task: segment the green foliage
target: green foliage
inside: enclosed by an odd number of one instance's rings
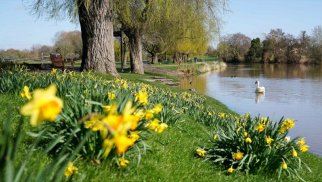
[[[302,139],[295,138],[291,141],[287,138],[288,130],[294,126],[294,121],[290,119],[282,119],[278,122],[274,122],[266,118],[259,117],[251,118],[249,114],[247,114],[243,117],[237,117],[224,114],[220,114],[214,117],[215,129],[211,136],[212,146],[203,148],[206,152],[205,157],[213,162],[222,166],[229,173],[233,173],[233,170],[243,171],[252,174],[269,174],[276,173],[280,179],[282,174],[302,180],[298,172],[304,168],[310,171],[310,169],[298,156],[297,152],[301,151],[305,153],[307,146]]]
[[[262,55],[262,49],[261,42],[259,38],[258,38],[251,40],[251,45],[248,52],[246,56],[246,61],[251,62],[257,62],[261,61]]]

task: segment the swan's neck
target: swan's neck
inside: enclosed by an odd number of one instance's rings
[[[256,85],[257,88],[259,88],[259,82],[257,82]]]

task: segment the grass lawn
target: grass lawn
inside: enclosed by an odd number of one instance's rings
[[[248,175],[238,172],[228,176],[224,170],[208,161],[195,157],[195,149],[199,146],[203,146],[209,139],[209,128],[203,124],[196,121],[188,115],[182,114],[178,122],[171,125],[164,133],[156,135],[151,135],[147,140],[148,148],[147,152],[143,154],[139,164],[137,160],[132,160],[127,168],[123,169],[116,167],[115,163],[108,160],[104,161],[99,165],[87,160],[77,159],[76,164],[79,169],[79,174],[71,181],[79,181],[82,179],[86,181],[232,181],[277,181],[277,176],[273,174]],[[18,111],[23,102],[19,95],[10,93],[2,93],[0,96],[0,121],[8,120],[8,114],[10,114],[11,122],[16,123],[19,117]],[[322,181],[322,158],[309,153],[305,153],[300,156],[312,169],[312,173],[306,172],[300,174],[307,181]],[[134,82],[143,82],[159,88],[169,88],[172,92],[181,93],[181,89],[168,87],[157,83],[150,83],[143,80],[154,74],[141,75],[122,73],[121,77]],[[38,149],[30,160],[28,171],[32,172],[34,167],[38,167],[47,163],[51,160],[51,156]],[[236,114],[221,103],[214,99],[206,96],[206,105],[214,107],[218,112],[227,112]],[[25,154],[24,150],[28,145],[28,139],[19,147],[18,160],[24,158]],[[96,76],[109,80],[112,77],[100,74]],[[24,130],[28,131],[32,128],[27,124],[24,125]],[[280,181],[292,181],[291,179],[284,177]]]

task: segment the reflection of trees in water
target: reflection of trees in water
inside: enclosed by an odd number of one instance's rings
[[[238,65],[228,65],[227,70],[222,72],[221,71],[220,76],[227,77],[260,77],[258,76],[264,75],[264,77],[271,78],[321,78],[322,76],[322,65],[310,65],[300,64],[296,65],[292,64],[240,64]]]
[[[199,92],[205,94],[207,90],[207,75],[201,75],[197,76],[190,76],[182,77],[182,78],[180,82],[180,88],[187,89],[194,89]]]
[[[271,78],[311,78],[322,77],[322,73],[320,69],[321,65],[307,65],[301,64],[297,65],[279,64],[275,64],[273,65],[264,65],[263,69],[263,73],[266,77]]]

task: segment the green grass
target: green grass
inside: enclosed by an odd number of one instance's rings
[[[202,60],[205,61],[217,61],[218,59],[218,57],[216,56],[200,55],[202,56],[197,56],[197,58]]]
[[[178,69],[179,65],[177,64],[155,64],[152,66],[156,67],[168,70],[175,71]]]
[[[232,175],[226,175],[225,171],[219,167],[214,165],[209,161],[194,157],[194,152],[197,146],[203,146],[209,139],[209,128],[186,115],[182,115],[181,120],[171,126],[163,133],[159,135],[151,135],[147,142],[151,149],[144,154],[139,164],[135,161],[131,161],[129,167],[123,170],[117,168],[114,162],[107,160],[99,165],[95,164],[90,161],[80,159],[75,162],[80,170],[75,182],[84,177],[85,181],[228,181],[277,181],[277,177],[268,175],[247,175],[243,173],[236,173]],[[0,94],[0,121],[6,120],[7,113],[10,112],[15,123],[18,119],[18,111],[23,102],[18,95],[10,94]],[[311,168],[313,173],[304,172],[300,175],[307,181],[322,181],[322,158],[309,153],[300,156]],[[40,166],[47,164],[52,159],[48,155],[41,151],[37,151],[34,155],[29,164],[29,170],[35,170]],[[149,83],[157,87],[167,88],[169,87],[156,83],[150,83],[143,80],[152,76],[154,74],[139,75],[126,73],[122,73],[121,77],[132,81]],[[207,97],[206,105],[213,106],[217,111],[235,113],[229,110],[226,106],[214,99]],[[28,147],[28,139],[20,148],[17,158],[19,160],[24,158],[25,154],[24,149]],[[27,132],[32,129],[27,123],[24,128]],[[169,88],[174,92],[182,92],[182,90],[175,88]],[[111,79],[112,77],[100,74],[100,76],[106,79]],[[291,181],[291,179],[286,178],[282,178],[281,181]]]

